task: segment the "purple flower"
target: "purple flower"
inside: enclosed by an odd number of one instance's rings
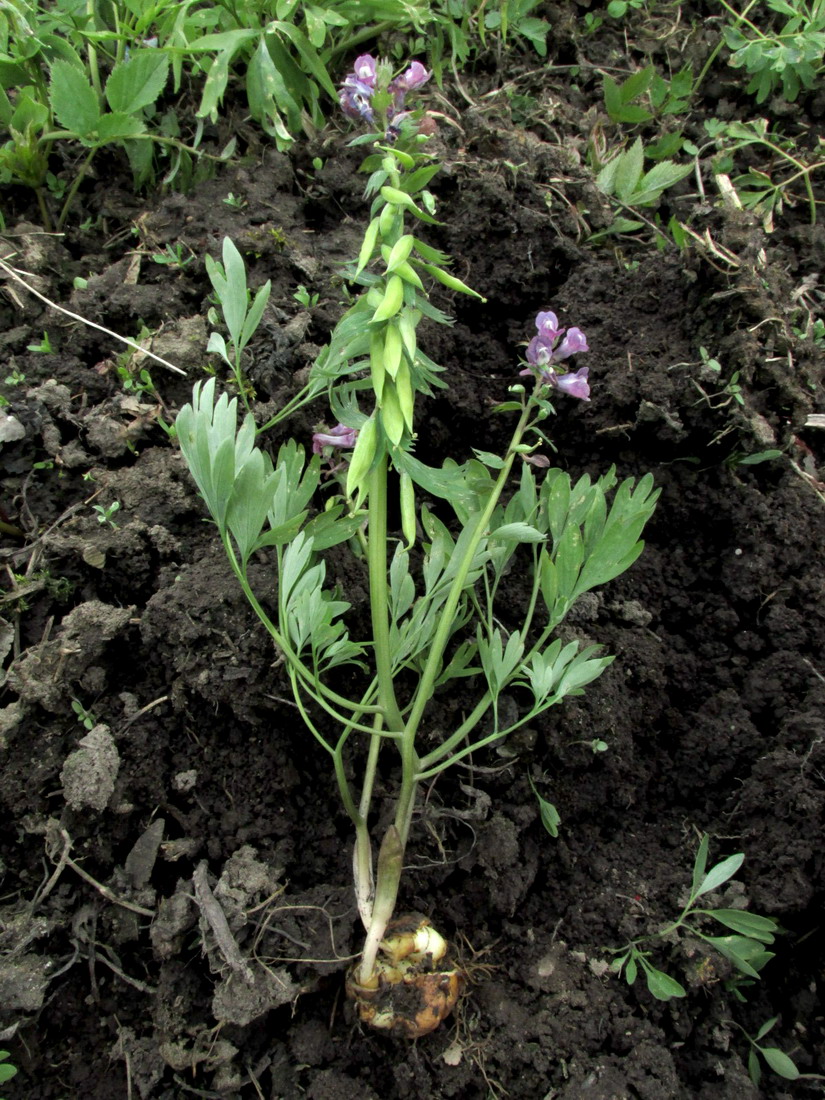
[[[405,72],[393,80],[389,86],[389,91],[394,95],[399,93],[403,95],[421,87],[429,80],[431,75],[419,61],[413,61]]]
[[[406,95],[421,88],[430,78],[430,74],[420,62],[414,60],[404,72],[390,81],[391,69],[389,62],[379,62],[369,53],[356,58],[352,72],[347,74],[339,90],[339,100],[341,108],[347,116],[355,120],[364,120],[371,125],[375,123],[375,112],[372,102],[375,93],[386,89],[392,96],[392,100],[386,112],[386,140],[392,142],[398,138],[402,122],[409,117],[404,109]]]
[[[411,117],[409,112],[404,110],[406,96],[409,92],[417,90],[430,79],[430,74],[420,62],[414,61],[405,72],[390,82],[388,90],[393,96],[392,104],[388,113],[388,126],[385,137],[388,142],[394,142],[400,134],[402,122]]]
[[[590,392],[587,380],[589,368],[580,368],[577,372],[558,375],[553,368],[553,364],[560,362],[575,354],[589,350],[585,334],[576,326],[566,330],[559,327],[557,316],[552,311],[538,313],[535,323],[538,333],[529,343],[526,353],[528,367],[520,372],[520,376],[529,375],[536,376],[536,367],[541,381],[573,397],[588,401]]]
[[[587,380],[590,368],[582,367],[575,372],[562,375],[558,375],[548,372],[543,378],[562,392],[570,396],[586,401],[590,401],[590,388]]]
[[[349,74],[345,79],[339,91],[339,102],[342,109],[347,116],[356,120],[363,119],[371,124],[374,120],[374,113],[370,102],[374,89],[367,84],[357,79],[354,74]]]
[[[377,63],[371,55],[365,54],[356,58],[353,71],[346,76],[339,92],[339,101],[343,111],[347,116],[356,120],[363,119],[369,123],[373,123],[374,117],[371,101],[376,85]]]
[[[376,60],[368,54],[358,56],[354,64],[354,71],[352,75],[357,80],[374,90],[376,78]]]
[[[339,423],[339,424],[328,432],[315,432],[312,437],[312,448],[313,454],[324,454],[324,447],[329,447],[341,449],[354,447],[357,436],[357,430]]]
[[[541,336],[536,336],[529,343],[526,354],[527,361],[534,366],[544,367],[550,362],[553,352],[552,344],[543,340]],[[528,371],[524,373],[532,373]]]
[[[589,349],[584,333],[577,327],[571,327],[567,331],[562,341],[554,351],[553,356],[554,361],[560,361],[580,352],[587,352]]]
[[[556,339],[564,330],[559,328],[557,316],[551,311],[541,312],[537,315],[535,324],[539,334],[538,339],[546,343],[553,344]]]

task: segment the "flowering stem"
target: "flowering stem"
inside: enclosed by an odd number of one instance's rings
[[[389,728],[395,731],[402,731],[404,724],[396,698],[393,680],[389,635],[389,609],[387,575],[388,544],[387,539],[387,458],[385,453],[376,463],[370,477],[369,485],[368,558],[371,610],[376,672],[378,680],[379,701]]]
[[[484,509],[476,522],[475,529],[455,576],[441,614],[439,626],[435,634],[424,671],[414,697],[413,706],[405,728],[402,740],[402,753],[407,742],[414,743],[426,704],[432,696],[445,649],[452,631],[455,616],[477,548],[488,528],[491,519],[510,474],[517,453],[515,448],[520,443],[528,424],[532,405],[528,402],[523,410],[509,446],[507,456]]]

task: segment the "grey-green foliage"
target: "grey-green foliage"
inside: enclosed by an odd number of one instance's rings
[[[454,642],[439,670],[436,686],[454,677],[481,675],[486,683],[494,718],[493,731],[476,744],[497,740],[568,695],[578,694],[609,665],[613,658],[597,655],[598,648],[550,638],[579,595],[614,578],[634,562],[644,546],[639,536],[658,499],[650,475],[618,484],[613,468],[595,482],[586,475],[573,483],[567,474],[552,469],[539,485],[532,467],[524,462],[517,492],[492,514],[489,531],[476,548],[450,628]],[[183,455],[213,517],[236,572],[259,613],[261,607],[250,591],[246,570],[252,554],[266,547],[276,548],[279,578],[277,642],[310,661],[316,673],[344,661],[357,664],[362,648],[349,640],[340,618],[349,606],[327,587],[321,551],[352,537],[364,521],[363,513],[345,514],[340,503],[310,519],[309,505],[320,478],[320,459],[314,455],[307,464],[301,447],[292,442],[281,447],[275,464],[256,444],[255,424],[250,413],[237,425],[237,400],[215,395],[215,379],[195,386],[192,400],[177,416],[177,432]],[[475,520],[489,496],[493,482],[487,466],[476,459],[432,469],[405,452],[397,454],[398,467],[430,493],[449,502],[462,528],[457,538],[427,506],[421,508],[424,556],[419,587],[411,578],[408,552],[399,543],[389,570],[390,638],[393,670],[422,670],[440,620],[439,614],[473,534]],[[501,627],[495,601],[504,575],[519,548],[531,558],[536,612],[521,630],[507,632]],[[497,700],[507,686],[520,687],[533,698],[527,713],[514,724],[499,725]],[[468,637],[463,630],[473,614],[480,611],[479,627]]]
[[[736,15],[735,25],[726,27],[724,33],[725,44],[732,51],[728,62],[734,67],[746,70],[752,76],[745,91],[756,96],[757,103],[762,103],[780,88],[785,99],[794,103],[802,89],[812,89],[823,72],[825,52],[825,4],[820,0],[766,0],[764,8],[784,18],[781,27],[758,26],[759,12],[748,5],[748,20]]]
[[[656,932],[634,940],[614,952],[616,957],[610,967],[616,974],[623,973],[628,984],[632,985],[641,971],[651,994],[657,999],[664,1000],[686,996],[686,990],[681,983],[653,965],[646,945],[660,941],[681,930],[701,940],[726,959],[743,979],[759,979],[762,968],[775,956],[766,948],[772,944],[779,929],[776,921],[741,909],[718,908],[706,909],[697,904],[700,898],[715,891],[735,875],[744,861],[744,854],[736,853],[707,869],[709,838],[706,833],[702,838],[696,855],[688,900],[677,919]],[[706,921],[714,921],[727,931],[721,935],[708,933]]]
[[[519,487],[506,505],[497,507],[490,522],[488,535],[479,542],[451,630],[457,640],[474,611],[481,611],[474,637],[461,639],[439,680],[481,673],[495,702],[506,686],[521,686],[534,697],[529,713],[518,725],[572,694],[578,694],[610,664],[612,657],[596,656],[599,647],[548,639],[581,594],[618,576],[632,564],[642,551],[641,531],[653,511],[658,495],[648,474],[637,482],[628,478],[617,488],[614,468],[593,483],[587,474],[574,483],[564,471],[550,470],[539,485],[531,465],[523,463]],[[396,569],[399,611],[391,627],[395,661],[416,667],[426,658],[428,643],[438,624],[438,613],[473,525],[471,521],[481,510],[494,483],[485,464],[474,459],[460,465],[448,460],[440,470],[426,467],[410,454],[397,455],[398,464],[431,493],[448,501],[463,529],[455,541],[446,525],[428,509],[422,509],[422,523],[426,536],[422,591],[409,603],[412,590],[406,580],[406,556],[402,551]],[[519,630],[506,632],[499,623],[496,598],[506,572],[519,548],[532,559],[532,575],[543,612]],[[516,727],[498,725],[498,709],[494,702],[494,731],[488,739],[502,737]],[[616,488],[611,504],[607,496]],[[401,599],[402,583],[407,595]]]
[[[323,587],[325,573],[317,553],[352,536],[363,518],[343,516],[341,504],[309,519],[309,505],[320,479],[320,458],[314,454],[307,463],[303,448],[291,440],[280,448],[275,465],[267,453],[256,446],[256,430],[252,415],[248,413],[238,428],[238,401],[223,394],[215,401],[215,378],[195,385],[191,404],[185,405],[178,414],[176,428],[181,451],[217,527],[235,573],[265,624],[275,630],[276,642],[287,644],[296,657],[309,648],[320,669],[357,658],[361,648],[348,642],[343,626],[336,621],[349,606]],[[273,546],[280,560],[279,629],[274,626],[251,592],[247,575],[249,560],[256,551]]]
[[[226,339],[218,332],[211,332],[207,350],[218,353],[233,370],[239,389],[246,402],[246,386],[242,370],[241,357],[246,347],[259,326],[271,292],[271,280],[260,287],[251,301],[247,283],[245,263],[238,249],[230,238],[225,237],[222,246],[223,265],[207,254],[205,258],[206,269],[219,303],[230,338],[231,349],[227,347]]]

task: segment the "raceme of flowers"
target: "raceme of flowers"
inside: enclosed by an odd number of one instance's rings
[[[578,327],[560,328],[557,317],[552,311],[538,313],[536,320],[537,335],[529,342],[525,358],[530,366],[521,371],[520,375],[535,375],[537,367],[542,381],[570,396],[586,401],[590,401],[590,388],[588,382],[589,368],[583,367],[574,372],[560,374],[553,369],[553,365],[567,359],[571,356],[589,350],[585,335]]]
[[[373,96],[385,86],[392,98],[386,114],[387,131],[386,136],[389,141],[397,137],[403,120],[411,116],[405,109],[406,95],[422,87],[430,78],[430,74],[420,62],[413,61],[404,73],[384,84],[390,74],[388,67],[368,54],[356,58],[353,71],[346,76],[340,89],[339,98],[341,108],[348,117],[357,120],[362,119],[372,125],[375,121]]]

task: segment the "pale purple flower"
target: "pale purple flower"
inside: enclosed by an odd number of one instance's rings
[[[392,81],[389,86],[389,91],[394,95],[398,93],[405,94],[421,87],[429,80],[431,75],[419,61],[413,61],[407,70]]]
[[[586,401],[590,401],[590,388],[587,380],[590,368],[582,367],[575,372],[562,375],[558,375],[548,372],[543,378],[562,392],[570,396]]]
[[[573,397],[589,402],[588,368],[581,368],[574,373],[558,375],[553,368],[553,364],[560,362],[575,354],[589,350],[585,334],[576,326],[566,330],[559,327],[557,316],[552,311],[538,313],[535,323],[538,333],[529,343],[526,353],[526,359],[529,366],[520,372],[520,376],[535,376],[538,367],[540,380]]]
[[[345,77],[339,93],[339,101],[343,111],[349,117],[357,120],[362,118],[371,124],[374,119],[374,113],[371,104],[371,99],[376,87],[377,62],[371,55],[365,54],[356,58],[353,71]]]
[[[375,113],[372,102],[375,92],[386,88],[392,96],[392,101],[387,111],[386,141],[393,142],[398,138],[402,122],[410,116],[404,109],[406,95],[421,88],[430,78],[430,74],[420,62],[414,61],[402,74],[390,81],[391,69],[387,62],[378,62],[368,53],[356,58],[352,72],[348,73],[339,89],[339,100],[341,108],[348,117],[357,120],[363,120],[372,125],[375,121]]]
[[[376,79],[376,60],[368,54],[358,56],[355,61],[353,75],[358,81],[374,90]]]
[[[354,74],[349,74],[345,79],[339,91],[339,102],[342,109],[347,116],[356,120],[363,119],[371,124],[374,120],[374,114],[371,104],[371,100],[374,89],[367,84],[357,79]]]
[[[340,449],[354,448],[357,436],[357,430],[339,423],[336,427],[327,432],[315,432],[312,437],[312,448],[313,454],[323,454],[325,446]]]
[[[553,353],[553,361],[560,361],[580,352],[585,352],[589,350],[586,338],[583,332],[578,327],[570,327],[567,331],[561,343],[556,348]]]
[[[540,312],[537,316],[535,324],[539,334],[538,339],[546,343],[553,344],[557,338],[565,329],[559,328],[557,316],[551,311]]]
[[[540,336],[536,336],[529,343],[526,354],[527,361],[534,366],[544,367],[550,362],[553,352],[552,342],[548,343]],[[529,370],[521,373],[531,373]]]

